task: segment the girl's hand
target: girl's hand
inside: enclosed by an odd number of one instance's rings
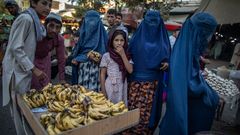
[[[164,70],[163,71],[167,69],[169,65],[168,64],[167,62],[165,62],[161,63],[162,66],[160,68],[160,70]]]
[[[77,61],[73,59],[71,62],[72,64],[77,65],[78,65],[78,62]]]
[[[122,56],[126,53],[125,52],[122,46],[118,46],[115,50],[120,56]]]

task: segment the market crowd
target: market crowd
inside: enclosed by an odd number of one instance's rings
[[[122,15],[113,9],[109,9],[106,14],[109,26],[107,30],[105,29],[98,11],[90,10],[86,12],[80,28],[76,32],[77,41],[69,57],[66,53],[63,38],[60,34],[62,24],[62,18],[58,14],[50,13],[52,4],[52,0],[30,0],[30,7],[26,10],[17,14],[15,19],[12,25],[4,58],[2,63],[3,69],[3,105],[11,104],[12,117],[13,115],[16,131],[20,135],[32,132],[17,105],[16,94],[22,94],[31,89],[35,89],[40,90],[52,80],[51,58],[54,52],[57,62],[57,67],[59,83],[66,83],[64,73],[66,62],[72,67],[72,85],[79,84],[94,91],[101,92],[113,103],[124,101],[125,105],[131,110],[136,108],[140,108],[140,119],[139,124],[131,128],[121,132],[121,134],[139,134],[146,135],[153,134],[158,125],[161,116],[162,108],[162,103],[166,102],[166,112],[160,124],[160,135],[191,135],[201,131],[209,131],[213,121],[219,98],[216,92],[209,86],[201,75],[199,62],[201,57],[208,45],[209,40],[215,31],[217,23],[214,17],[207,13],[196,13],[185,21],[175,41],[170,45],[169,37],[162,18],[159,11],[153,10],[146,11],[142,21],[130,39],[128,35],[128,30],[124,25],[122,21]],[[15,0],[6,0],[6,7],[16,5]],[[40,20],[45,20],[43,25]]]

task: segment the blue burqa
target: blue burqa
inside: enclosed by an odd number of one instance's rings
[[[82,63],[89,61],[89,60],[87,57],[87,53],[92,50],[97,52],[103,55],[106,51],[107,41],[107,33],[102,23],[100,16],[98,12],[93,10],[91,10],[86,12],[84,20],[82,25],[80,29],[80,36],[79,40],[76,45],[76,49],[74,49],[74,53],[73,55],[75,60]]]
[[[153,104],[149,124],[149,128],[155,129],[161,115],[161,106],[162,104],[161,99],[162,83],[163,77],[163,73],[160,69],[162,62],[168,62],[170,53],[170,45],[167,32],[159,11],[149,10],[146,14],[143,20],[130,41],[129,49],[133,62],[134,62],[133,67],[133,72],[130,78],[131,81],[153,81],[158,80],[158,89],[155,91]]]
[[[166,113],[160,125],[160,135],[191,135],[197,132],[202,131],[206,131],[210,130],[214,116],[216,108],[218,104],[219,98],[217,94],[206,82],[200,73],[199,58],[202,53],[208,45],[208,40],[214,32],[216,28],[217,24],[216,20],[210,14],[206,13],[197,13],[185,22],[178,38],[174,47],[170,60],[170,73],[167,103]]]
[[[92,50],[98,52],[102,55],[106,52],[107,40],[107,33],[102,23],[99,13],[93,10],[91,10],[86,12],[84,20],[82,25],[80,29],[80,37],[73,51],[73,59],[74,59],[79,62],[82,63],[89,61],[88,56],[87,58],[87,53]],[[78,65],[72,65],[72,84],[77,84],[78,82]]]

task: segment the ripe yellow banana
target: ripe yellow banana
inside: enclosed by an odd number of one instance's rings
[[[23,97],[24,100],[31,109],[32,107],[33,106],[29,103],[29,99],[30,100],[26,94],[24,94]]]
[[[47,131],[49,135],[56,135],[55,131],[54,130],[54,125],[50,124],[47,126]]]
[[[66,116],[62,118],[63,127],[67,129],[72,129],[76,127],[71,123],[71,121],[70,116]]]
[[[89,111],[88,112],[90,117],[91,117],[98,120],[106,118],[110,117],[108,116],[110,115],[103,114],[99,112],[98,111],[93,109],[94,108],[89,107]]]
[[[62,103],[55,101],[53,101],[54,106],[58,108],[60,108],[58,109],[63,111],[64,109],[65,108],[61,105],[60,104]]]
[[[56,134],[60,134],[61,132],[61,130],[55,126],[54,125],[54,130]]]

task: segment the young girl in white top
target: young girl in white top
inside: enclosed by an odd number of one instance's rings
[[[127,33],[122,30],[116,29],[110,37],[109,39],[108,46],[108,52],[103,55],[100,65],[100,76],[101,90],[111,102],[116,103],[122,101],[124,101],[125,105],[127,105],[127,73],[132,73],[133,69],[132,64],[133,64],[127,52],[128,43],[127,42]]]

